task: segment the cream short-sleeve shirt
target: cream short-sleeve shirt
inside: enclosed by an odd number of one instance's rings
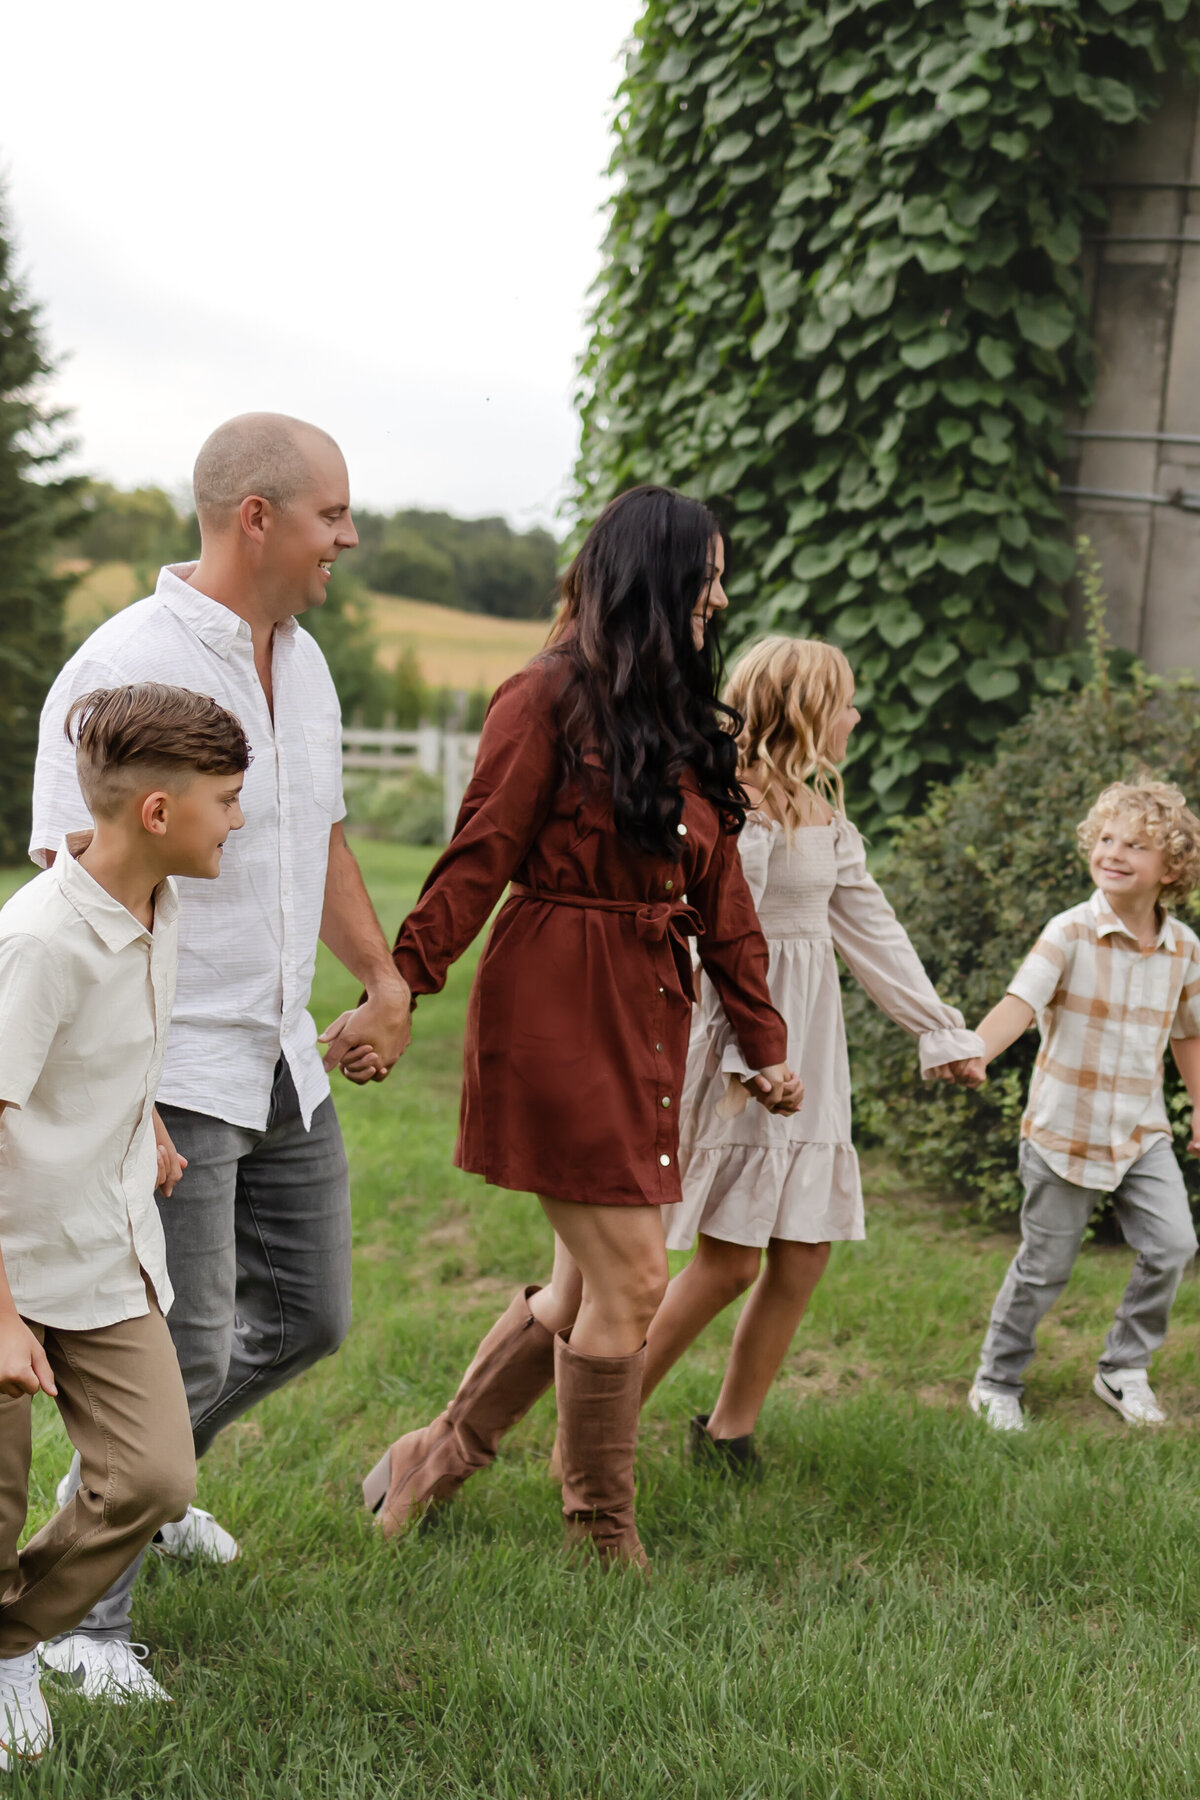
[[[64,1329],[93,1330],[148,1313],[143,1269],[165,1314],[173,1300],[155,1194],[157,1170],[152,1117],[174,996],[179,902],[173,880],[164,881],[156,895],[153,932],[149,931],[82,868],[64,842],[51,869],[33,879],[0,909],[0,1135],[0,1251],[18,1312],[31,1321]]]

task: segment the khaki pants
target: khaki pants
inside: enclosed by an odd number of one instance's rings
[[[69,1437],[81,1457],[81,1485],[66,1505],[18,1554],[18,1542],[27,1514],[32,1397],[0,1398],[0,1660],[14,1657],[75,1626],[164,1523],[181,1518],[195,1493],[195,1461],[188,1409],[178,1365],[165,1320],[152,1298],[150,1313],[95,1330],[73,1331],[27,1322],[42,1342],[59,1391],[57,1404]]]

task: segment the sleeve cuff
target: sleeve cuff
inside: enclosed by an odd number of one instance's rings
[[[918,1046],[922,1076],[932,1069],[948,1063],[961,1061],[985,1055],[985,1045],[979,1034],[971,1030],[940,1029],[921,1034]]]

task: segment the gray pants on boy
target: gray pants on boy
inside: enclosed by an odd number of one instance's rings
[[[976,1380],[985,1386],[1022,1395],[1024,1371],[1034,1352],[1036,1328],[1063,1290],[1077,1256],[1090,1215],[1104,1192],[1072,1184],[1054,1173],[1029,1140],[1022,1141],[1019,1166],[1026,1193],[1021,1212],[1022,1241],[994,1305]],[[1098,1364],[1101,1375],[1124,1369],[1145,1369],[1165,1338],[1170,1310],[1186,1266],[1198,1249],[1183,1179],[1168,1136],[1156,1136],[1113,1191],[1114,1210],[1126,1241],[1139,1253]]]

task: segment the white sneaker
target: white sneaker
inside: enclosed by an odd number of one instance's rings
[[[230,1564],[241,1558],[240,1546],[234,1537],[216,1521],[211,1513],[191,1505],[182,1520],[164,1524],[150,1546],[162,1555],[223,1565]]]
[[[164,1525],[156,1535],[149,1548],[163,1555],[224,1565],[237,1561],[240,1557],[240,1547],[236,1539],[217,1522],[211,1513],[193,1505],[182,1520]],[[59,1511],[66,1505],[71,1476],[70,1470],[60,1481],[56,1490],[56,1500]]]
[[[1107,1376],[1097,1372],[1093,1380],[1093,1391],[1128,1423],[1138,1425],[1159,1425],[1167,1422],[1167,1416],[1161,1408],[1151,1387],[1145,1369],[1114,1370]]]
[[[0,1771],[8,1771],[13,1761],[37,1761],[53,1742],[53,1730],[39,1681],[38,1652],[37,1648],[15,1658],[0,1660]]]
[[[117,1639],[99,1639],[76,1634],[41,1646],[41,1660],[47,1668],[64,1677],[87,1698],[108,1700],[115,1704],[124,1704],[131,1700],[166,1702],[172,1698],[144,1666],[148,1646]]]
[[[1025,1431],[1027,1422],[1018,1396],[1011,1393],[982,1386],[976,1380],[968,1393],[968,1402],[972,1412],[982,1417],[991,1429],[1003,1432]]]

